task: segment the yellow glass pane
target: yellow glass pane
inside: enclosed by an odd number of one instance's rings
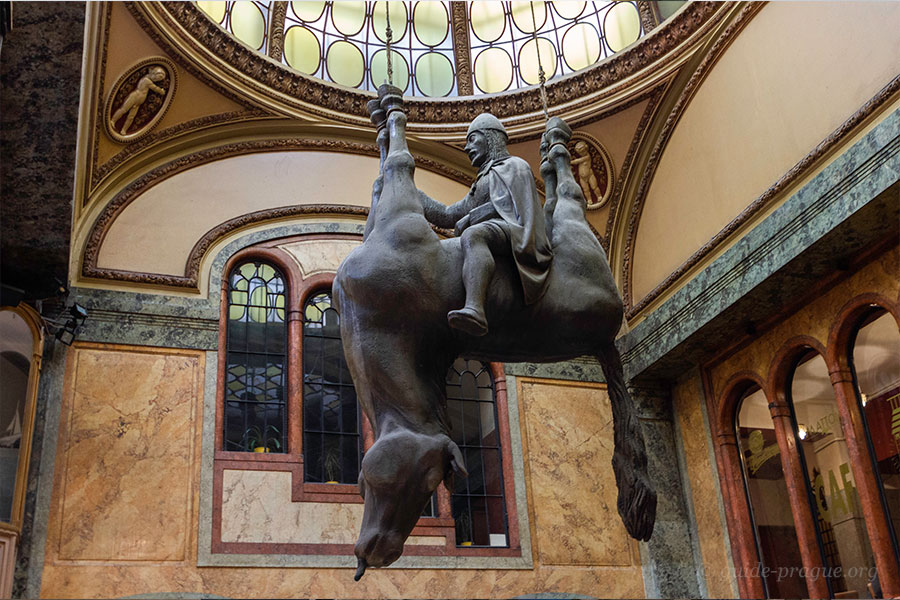
[[[553,43],[543,37],[530,40],[522,46],[519,55],[519,68],[521,77],[528,85],[536,85],[540,83],[538,57],[536,47],[540,49],[540,65],[544,68],[545,77],[548,81],[556,72],[556,51]]]
[[[331,80],[336,83],[350,87],[357,87],[362,83],[364,74],[364,62],[362,52],[353,44],[343,40],[333,43],[329,48],[326,60],[327,69]]]
[[[318,40],[312,32],[304,27],[294,26],[289,28],[285,35],[284,46],[284,56],[288,65],[303,73],[311,75],[318,71],[320,56],[320,48]]]
[[[231,293],[231,304],[247,305],[248,295],[247,291],[234,290]]]
[[[271,266],[263,264],[260,268],[260,275],[264,281],[269,281],[275,274],[275,270]]]
[[[435,52],[430,52],[420,57],[416,64],[415,76],[417,85],[421,92],[428,96],[437,97],[445,96],[453,89],[453,70],[451,62],[445,55]]]
[[[443,42],[447,35],[449,28],[449,17],[443,2],[427,1],[418,1],[415,6],[413,14],[414,31],[420,42],[428,46],[435,46]]]
[[[239,321],[243,319],[245,307],[243,306],[229,306],[229,320],[234,320]]]
[[[306,22],[313,22],[318,20],[322,15],[325,5],[325,1],[317,1],[305,0],[303,1],[295,1],[291,2],[291,7],[293,12],[296,17]]]
[[[586,2],[580,1],[563,0],[552,2],[553,6],[559,15],[567,19],[574,19],[581,15],[586,5]]]
[[[393,79],[393,85],[405,91],[409,83],[409,68],[404,58],[397,51],[391,50],[392,59]],[[379,50],[372,57],[370,66],[372,83],[377,86],[387,82],[387,54],[386,50]]]
[[[308,305],[305,310],[305,319],[308,321],[317,321],[321,319],[321,312],[313,305]]]
[[[599,36],[595,28],[587,23],[580,23],[571,27],[566,33],[563,39],[563,57],[570,68],[574,70],[580,70],[595,63],[600,58],[601,44]]]
[[[339,31],[345,35],[352,36],[357,34],[362,29],[366,14],[366,3],[361,1],[337,1],[332,4],[332,18],[334,25]]]
[[[406,34],[407,16],[406,6],[404,2],[392,1],[387,3],[389,7],[392,32],[392,43],[401,41]],[[374,3],[373,12],[373,28],[376,36],[382,41],[386,42],[386,34],[385,1],[380,1]]]
[[[475,82],[481,91],[488,93],[500,92],[508,89],[512,81],[513,67],[511,57],[503,50],[494,46],[482,52],[475,58],[474,69]]]
[[[470,20],[473,32],[481,40],[487,42],[492,42],[498,39],[502,35],[506,25],[506,20],[503,8],[502,3],[493,1],[476,1],[471,4],[470,11]]]
[[[197,3],[198,7],[213,19],[216,23],[221,23],[226,13],[227,7],[227,2],[223,0],[208,0],[206,1],[198,1]]]
[[[261,285],[254,288],[250,294],[250,305],[258,307],[265,307],[267,304],[267,288]]]
[[[265,37],[266,23],[263,14],[253,1],[245,0],[240,0],[235,2],[232,8],[230,21],[232,33],[240,40],[252,48],[261,49]]]
[[[640,34],[640,18],[637,7],[632,2],[617,2],[608,12],[604,20],[604,27],[607,43],[613,52],[618,52],[637,40]]]
[[[256,266],[252,263],[246,263],[240,267],[240,272],[243,277],[248,280],[251,279],[256,272]],[[246,286],[246,282],[244,282],[244,286]],[[241,289],[247,289],[245,287]]]
[[[540,1],[533,2],[529,1],[513,1],[511,4],[513,21],[518,29],[525,33],[530,33],[540,30],[546,20],[546,7],[544,2]]]

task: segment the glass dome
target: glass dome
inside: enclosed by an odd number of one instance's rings
[[[569,0],[553,2],[534,1],[416,2],[306,1],[283,3],[243,0],[195,2],[203,12],[241,42],[303,74],[349,87],[372,91],[388,80],[388,63],[392,68],[392,82],[410,96],[439,98],[501,92],[538,85],[540,67],[548,80],[584,69],[638,41],[653,24],[673,13],[683,2],[640,3],[633,1],[582,2]],[[392,37],[390,62],[386,46],[388,11]]]

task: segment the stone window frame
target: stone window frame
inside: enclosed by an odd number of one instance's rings
[[[826,566],[818,544],[812,507],[809,502],[801,456],[796,449],[796,441],[788,399],[791,377],[802,356],[814,350],[824,358],[834,391],[844,437],[848,447],[851,469],[863,509],[863,515],[884,596],[896,595],[900,589],[900,572],[879,490],[874,474],[850,362],[855,334],[866,314],[879,308],[892,315],[900,328],[900,303],[877,293],[862,293],[849,300],[832,320],[826,345],[809,336],[795,335],[785,340],[773,357],[764,375],[743,371],[732,374],[717,398],[711,395],[712,386],[708,370],[704,373],[707,402],[717,407],[715,420],[711,424],[717,465],[722,486],[735,569],[748,575],[737,578],[741,598],[766,598],[751,517],[751,511],[744,488],[739,447],[734,426],[736,411],[749,383],[758,384],[768,399],[791,503],[794,523],[804,567],[810,572],[824,572]],[[807,586],[810,598],[831,598],[826,577],[807,577]]]
[[[218,349],[217,357],[212,492],[211,554],[240,555],[353,555],[352,544],[222,542],[222,509],[224,470],[274,471],[291,473],[291,502],[363,504],[356,484],[331,484],[304,481],[302,442],[302,375],[302,310],[309,298],[325,289],[330,291],[336,272],[317,273],[304,277],[296,260],[278,246],[294,240],[359,239],[357,235],[337,234],[311,234],[272,239],[238,250],[225,261],[220,284]],[[288,409],[287,444],[284,453],[260,453],[223,450],[223,437],[229,273],[238,265],[254,260],[267,263],[282,271],[286,287],[285,321],[288,328],[286,401]],[[445,536],[446,544],[442,546],[406,545],[404,557],[493,557],[524,558],[518,516],[508,405],[506,377],[503,364],[488,363],[493,380],[501,450],[505,504],[507,513],[508,543],[507,547],[457,546],[455,522],[451,514],[451,493],[441,483],[436,493],[437,516],[421,517],[412,532],[412,536]],[[368,449],[374,442],[374,431],[363,411],[360,424],[364,448]]]

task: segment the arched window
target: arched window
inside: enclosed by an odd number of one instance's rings
[[[454,488],[451,499],[452,513],[455,520],[457,546],[492,546],[506,547],[508,543],[508,522],[504,490],[504,481],[494,382],[488,365],[476,360],[458,358],[448,371],[447,380],[448,411],[452,427],[452,438],[462,451],[469,477],[454,479]]]
[[[323,291],[311,295],[303,307],[303,332],[302,349],[303,371],[303,446],[305,481],[313,482],[357,484],[362,451],[361,416],[355,390],[343,351],[338,313],[332,306],[330,291]]]
[[[773,421],[764,392],[758,386],[752,385],[742,394],[735,415],[735,429],[741,461],[744,482],[760,561],[764,568],[759,571],[769,576],[764,579],[768,598],[809,598],[807,586],[799,574],[802,561],[794,526],[792,512]],[[788,567],[788,576],[775,575],[784,567]]]
[[[853,369],[856,392],[880,489],[885,510],[892,529],[894,550],[900,560],[897,543],[900,538],[900,333],[895,319],[889,312],[879,308],[867,314],[860,323],[850,347],[850,363]]]
[[[285,318],[286,290],[284,276],[274,267],[261,261],[249,261],[232,268],[228,281],[228,309],[226,329],[226,364],[225,373],[224,450],[255,452],[285,452],[287,441],[287,408],[286,403],[287,371],[287,330]]]
[[[821,549],[827,569],[826,575],[831,594],[848,593],[855,597],[864,595],[874,569],[874,557],[868,538],[862,510],[851,469],[849,452],[843,433],[832,384],[824,358],[812,350],[800,358],[788,381],[788,403],[792,410],[794,431],[805,469],[807,486]]]

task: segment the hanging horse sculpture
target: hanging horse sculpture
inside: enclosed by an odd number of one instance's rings
[[[442,480],[451,491],[453,474],[467,475],[460,450],[451,439],[446,404],[445,379],[449,366],[460,355],[485,361],[556,362],[590,354],[599,360],[607,382],[614,423],[614,452],[612,464],[618,489],[617,509],[631,537],[648,541],[654,528],[657,497],[647,475],[647,461],[642,433],[624,379],[620,356],[613,342],[623,317],[623,306],[603,250],[586,222],[584,194],[572,174],[567,144],[572,132],[560,118],[550,118],[541,145],[546,196],[543,219],[553,256],[539,298],[526,305],[519,268],[510,254],[498,258],[484,298],[487,331],[466,331],[448,322],[448,314],[462,306],[467,298],[463,272],[465,250],[459,237],[440,240],[425,217],[431,201],[414,186],[414,161],[406,142],[406,118],[399,89],[383,85],[378,100],[370,102],[369,111],[379,131],[377,141],[381,151],[382,171],[375,184],[363,243],[351,252],[338,269],[333,288],[346,357],[363,408],[374,429],[375,441],[363,459],[358,483],[365,502],[362,529],[355,548],[358,580],[367,567],[384,567],[397,560],[424,507]]]

